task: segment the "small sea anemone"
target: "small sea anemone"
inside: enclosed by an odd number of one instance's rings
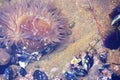
[[[68,32],[70,31],[69,27],[68,20],[64,15],[54,4],[50,2],[46,2],[42,0],[18,0],[14,1],[8,1],[3,4],[0,9],[0,43],[4,43],[7,48],[11,47],[14,44],[22,48],[26,48],[28,52],[32,52],[37,51],[41,49],[42,49],[49,44],[57,43],[61,44],[65,43],[68,39]]]

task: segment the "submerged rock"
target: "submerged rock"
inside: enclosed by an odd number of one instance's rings
[[[7,65],[5,64],[9,63],[10,59],[11,55],[10,57],[10,53],[9,55],[4,49],[0,48],[0,65]]]

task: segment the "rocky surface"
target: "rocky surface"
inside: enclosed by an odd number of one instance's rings
[[[53,1],[55,3],[68,18],[70,20],[70,24],[73,20],[75,23],[75,25],[73,29],[72,30],[71,40],[67,47],[61,51],[57,51],[50,55],[46,56],[41,60],[40,61],[33,64],[30,64],[27,69],[29,70],[32,67],[30,66],[34,67],[40,68],[45,71],[51,76],[57,76],[59,75],[66,70],[66,66],[68,65],[70,61],[73,57],[75,55],[79,53],[79,51],[84,50],[86,50],[89,45],[90,42],[96,40],[94,39],[98,39],[102,36],[99,35],[98,28],[100,23],[100,30],[103,36],[104,35],[105,37],[107,31],[109,30],[111,26],[110,25],[111,19],[110,21],[109,15],[114,7],[118,2],[114,0],[105,0],[107,1],[101,0],[92,0],[94,1],[90,0],[91,2],[92,7],[93,6],[96,13],[97,22],[99,22],[99,24],[96,23],[94,16],[90,7],[87,0],[50,0]],[[57,70],[54,71],[54,73],[51,73],[51,69],[52,71],[54,67],[57,67]],[[102,44],[102,42],[101,42],[95,47],[100,47]],[[110,58],[111,58],[112,55],[116,55],[111,53],[109,57]],[[38,67],[37,66],[37,65],[41,65]],[[116,56],[116,58],[120,58],[118,57]],[[110,59],[108,60],[112,61]],[[95,68],[97,68],[96,65]]]
[[[107,33],[106,34],[106,30],[108,33],[110,29],[111,30],[110,25],[111,21],[109,17],[109,15],[114,7],[118,4],[118,1],[120,2],[120,0],[55,0],[51,0],[65,15],[69,20],[69,22],[70,24],[75,23],[75,25],[72,29],[72,34],[70,37],[69,44],[61,49],[52,53],[52,54],[44,56],[41,60],[28,65],[27,67],[27,71],[33,70],[40,69],[46,72],[49,76],[51,78],[54,76],[59,76],[68,69],[69,64],[73,57],[79,53],[80,51],[84,51],[90,48],[88,47],[90,43],[95,41],[97,39],[101,39],[102,36],[105,37]],[[120,74],[119,72],[120,66],[118,65],[112,64],[115,63],[120,64],[120,59],[119,54],[120,52],[118,50],[117,50],[110,51],[110,54],[108,54],[108,61],[111,65],[112,63],[111,69],[112,69]],[[92,67],[88,76],[84,78],[79,78],[79,80],[92,80],[96,79],[96,69],[102,64],[98,65],[99,63],[99,62],[96,56],[95,59],[95,63],[93,67]],[[101,41],[94,47],[97,48],[98,48],[102,46],[102,41]],[[90,5],[89,3],[88,1],[90,1]],[[93,12],[94,10],[95,14]],[[90,76],[95,76],[93,77]],[[95,18],[96,16],[96,20]],[[102,34],[99,34],[100,33]]]

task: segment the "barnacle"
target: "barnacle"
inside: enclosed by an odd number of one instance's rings
[[[40,50],[47,46],[47,45],[55,43],[57,44],[61,44],[68,40],[68,32],[70,31],[68,22],[67,18],[65,18],[61,11],[53,4],[51,2],[47,3],[45,1],[41,0],[33,0],[35,1],[29,0],[20,0],[12,2],[13,1],[8,2],[5,4],[1,6],[0,11],[0,36],[2,36],[0,40],[0,43],[4,43],[6,46],[8,48],[12,46],[14,44],[20,47],[24,47],[26,48],[28,52],[32,52]]]

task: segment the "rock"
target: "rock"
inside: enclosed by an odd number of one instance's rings
[[[53,73],[57,72],[59,69],[60,68],[54,67],[53,67],[50,72]]]
[[[10,56],[11,58],[10,54],[7,53],[4,49],[0,48],[0,65],[6,65],[10,60]]]

